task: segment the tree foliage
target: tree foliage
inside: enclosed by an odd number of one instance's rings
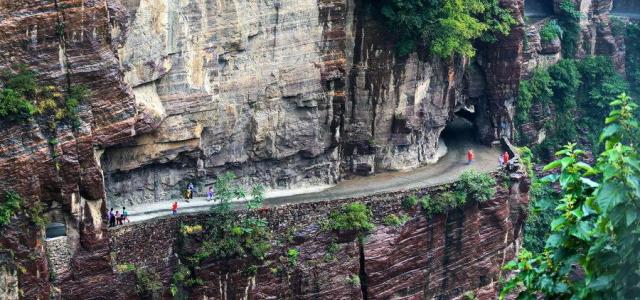
[[[558,24],[557,20],[551,20],[547,21],[542,27],[539,33],[540,37],[543,42],[549,42],[554,40],[563,36],[563,31],[562,27]]]
[[[595,147],[598,139],[597,134],[602,128],[601,120],[605,117],[609,109],[608,101],[627,89],[627,84],[617,72],[610,58],[606,57],[590,57],[583,60],[563,60],[547,69],[536,69],[530,79],[522,81],[517,102],[516,125],[521,125],[529,122],[533,106],[537,107],[538,113],[538,118],[548,119],[545,125],[547,133],[545,142],[534,149],[536,153],[541,154],[546,153],[548,148],[574,140],[578,139],[578,132],[583,133],[578,141],[582,145],[590,149]],[[517,141],[521,144],[529,143],[520,131],[517,135]]]
[[[334,212],[329,215],[329,228],[336,231],[347,232],[357,232],[361,233],[369,231],[373,229],[374,225],[371,221],[371,212],[365,204],[358,202],[344,205],[340,210]]]
[[[474,170],[467,170],[462,173],[455,185],[455,191],[464,196],[466,201],[470,201],[474,200],[480,202],[484,202],[492,199],[496,192],[496,181],[490,174],[478,172]]]
[[[445,58],[449,58],[456,54],[472,57],[476,54],[472,43],[479,38],[486,41],[495,41],[495,34],[508,34],[512,25],[517,24],[509,11],[498,6],[498,0],[384,0],[381,8],[381,12],[390,28],[397,30],[399,35],[398,48],[399,55],[404,56],[416,49],[417,45],[427,45],[432,54]]]
[[[623,94],[609,104],[614,108],[605,121],[606,126],[601,133],[600,140],[604,145],[604,150],[599,154],[596,165],[592,166],[582,161],[585,151],[576,149],[575,144],[569,144],[556,154],[561,158],[545,166],[545,170],[559,169],[559,173],[546,177],[547,182],[559,184],[563,195],[555,209],[560,213],[551,223],[551,231],[542,253],[535,254],[523,249],[516,259],[505,266],[506,270],[517,270],[515,277],[507,281],[499,297],[503,298],[510,293],[518,293],[520,299],[538,299],[540,294],[549,299],[634,299],[640,292],[640,256],[636,254],[640,246],[640,219],[638,215],[640,208],[640,159],[637,144],[640,132],[635,113],[637,106],[627,95]]]
[[[1,228],[10,223],[12,218],[20,209],[22,204],[22,200],[20,196],[15,192],[11,191],[7,191],[5,197],[4,201],[0,203],[0,228]]]
[[[247,193],[244,188],[234,182],[236,177],[233,173],[227,172],[217,178],[214,184],[216,191],[215,200],[219,203],[211,208],[209,220],[204,224],[187,225],[183,224],[180,231],[180,254],[182,265],[178,267],[178,271],[174,274],[170,290],[175,295],[182,293],[182,286],[200,285],[202,280],[194,275],[203,262],[222,261],[239,257],[245,258],[249,261],[263,261],[271,247],[271,230],[268,226],[268,221],[262,218],[251,216],[253,211],[261,207],[264,199],[264,188],[257,186],[253,187],[247,200]],[[246,214],[234,209],[232,202],[246,200]]]

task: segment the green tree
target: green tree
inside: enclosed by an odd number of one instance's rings
[[[559,169],[559,173],[547,177],[548,182],[557,182],[562,190],[562,196],[556,209],[560,213],[551,223],[551,233],[546,242],[543,253],[535,254],[523,249],[517,259],[504,266],[508,270],[517,270],[514,278],[506,282],[499,298],[503,298],[510,293],[517,293],[520,299],[536,299],[541,295],[549,299],[634,299],[640,294],[640,256],[636,254],[640,246],[640,219],[637,214],[640,209],[640,159],[636,141],[640,133],[635,111],[638,106],[627,96],[623,94],[609,104],[614,108],[606,119],[600,139],[604,146],[594,167],[580,160],[586,152],[575,148],[575,144],[570,144],[556,154],[562,157],[546,166],[545,171]]]
[[[484,1],[480,0],[384,0],[381,8],[381,12],[390,28],[397,29],[399,34],[398,49],[399,55],[403,56],[416,49],[417,45],[427,45],[432,53],[443,58],[449,58],[456,54],[472,57],[476,54],[472,43],[479,38],[488,41],[495,40],[494,33],[508,34],[512,25],[517,23],[508,10],[499,7],[497,0]]]
[[[0,205],[0,228],[4,227],[5,225],[10,223],[11,219],[19,210],[22,204],[22,200],[20,196],[15,192],[11,191],[7,191],[5,195],[5,199]]]

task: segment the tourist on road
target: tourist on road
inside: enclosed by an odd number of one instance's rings
[[[108,219],[109,217],[109,227],[114,227],[116,222],[115,213],[114,215],[113,208],[111,208],[109,212]]]
[[[469,165],[473,162],[474,158],[474,154],[472,150],[470,148],[467,152],[467,165]]]
[[[506,150],[503,155],[503,162],[506,166],[508,164],[510,157],[509,158],[509,154]]]
[[[212,187],[210,186],[208,189],[207,197],[208,201],[214,200],[213,199],[215,194]]]
[[[116,209],[115,217],[116,221],[116,225],[122,225],[122,220],[121,213],[117,210]]]
[[[128,213],[125,207],[123,207],[122,218],[122,222],[120,223],[124,223],[125,220],[128,224],[130,221],[128,218]]]
[[[177,215],[178,203],[179,202],[175,201],[174,202],[172,205],[172,215],[175,215],[173,216]]]
[[[502,168],[504,165],[504,159],[503,155],[499,155],[498,158],[498,160],[500,168]]]

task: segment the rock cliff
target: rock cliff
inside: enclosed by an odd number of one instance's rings
[[[511,131],[510,107],[517,89],[522,33],[521,25],[516,26],[510,36],[491,46],[494,50],[470,64],[475,72],[467,72],[469,62],[465,59],[446,61],[414,53],[404,58],[396,57],[394,36],[372,13],[371,4],[365,1],[290,1],[240,2],[158,1],[143,0],[124,3],[129,17],[127,24],[117,28],[124,38],[118,52],[119,61],[125,72],[124,83],[131,87],[137,103],[164,119],[157,131],[137,136],[134,141],[106,149],[101,158],[109,202],[116,206],[158,201],[177,196],[188,182],[194,182],[201,191],[222,171],[232,170],[248,184],[259,183],[272,188],[289,188],[307,185],[332,184],[349,174],[370,174],[378,171],[406,169],[436,161],[440,134],[456,110],[475,105],[479,108],[478,126],[485,141],[490,142]],[[516,15],[520,15],[522,4],[518,1],[503,1]],[[469,97],[468,86],[473,86],[475,92]]]
[[[416,53],[403,58],[396,56],[394,35],[373,16],[366,0],[191,1],[114,0],[96,1],[0,1],[0,67],[7,70],[24,63],[37,73],[39,82],[66,90],[81,83],[89,88],[90,95],[79,107],[79,126],[61,123],[52,130],[36,120],[20,124],[0,119],[0,196],[9,189],[21,193],[29,210],[42,203],[47,216],[62,216],[70,236],[59,247],[69,247],[67,263],[48,262],[41,229],[24,214],[3,232],[0,245],[14,250],[16,264],[25,268],[23,273],[3,268],[3,277],[12,282],[17,274],[24,299],[43,299],[61,292],[65,299],[96,298],[119,294],[117,276],[113,275],[110,236],[103,221],[107,206],[167,200],[192,180],[201,188],[223,171],[232,170],[247,184],[262,183],[274,189],[335,182],[351,174],[369,174],[383,170],[405,169],[435,161],[441,132],[456,112],[471,115],[481,139],[487,143],[512,134],[513,108],[522,66],[523,0],[501,0],[501,5],[510,9],[519,21],[510,34],[491,45],[479,44],[479,55],[471,61],[465,58],[446,61]],[[491,232],[475,223],[483,222],[476,206],[435,221],[432,230],[478,230],[469,243]],[[510,237],[507,245],[498,243],[474,275],[492,268],[493,281],[499,259],[516,240],[514,230],[506,223],[497,234]],[[439,282],[442,275],[463,262],[464,257],[451,256],[450,261],[430,271],[435,277],[428,285],[441,286],[437,293],[459,295],[451,281]],[[406,229],[376,232],[373,236],[391,236],[398,243],[414,229],[432,225],[417,215]],[[345,245],[345,275],[360,264],[352,258],[362,250]],[[488,285],[484,278],[461,279],[469,289]],[[382,292],[392,288],[373,274],[370,286]],[[508,202],[498,201],[496,209],[508,214]],[[344,287],[339,293],[360,295],[361,290]],[[370,263],[371,274],[379,273],[380,263]],[[321,233],[311,230],[309,234],[322,240]],[[388,247],[381,257],[395,254]],[[294,285],[312,289],[304,283]],[[378,243],[390,243],[378,237]]]

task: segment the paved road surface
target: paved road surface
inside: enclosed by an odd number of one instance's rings
[[[473,141],[474,137],[467,124],[460,119],[455,122],[452,130],[448,130],[443,135],[448,150],[447,154],[434,164],[425,166],[406,172],[390,172],[364,177],[357,177],[343,181],[334,186],[317,187],[316,189],[307,189],[304,193],[275,197],[267,197],[264,202],[269,206],[281,205],[291,203],[311,202],[367,195],[382,192],[394,191],[441,184],[455,180],[464,170],[473,169],[483,172],[489,172],[498,168],[498,157],[501,153],[500,149],[481,145]],[[171,201],[165,201],[130,207],[130,221],[135,222],[170,214]],[[179,213],[188,213],[207,210],[213,203],[207,202],[205,198],[194,198],[189,203],[179,202]],[[470,165],[466,165],[466,151],[470,148],[474,150],[476,161]]]

